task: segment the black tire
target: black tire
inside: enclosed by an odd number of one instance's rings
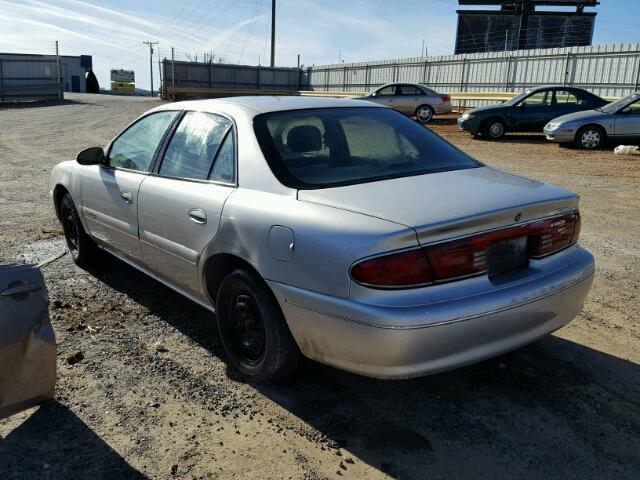
[[[70,254],[74,262],[83,269],[91,265],[97,254],[97,247],[91,238],[86,234],[84,230],[76,209],[70,196],[67,192],[62,198],[59,209],[60,215],[60,220],[62,224],[65,238]]]
[[[247,380],[257,383],[270,383],[292,374],[299,364],[300,352],[289,330],[279,306],[274,296],[262,279],[251,273],[239,268],[227,275],[221,283],[216,299],[217,323],[222,343],[231,363]]]
[[[575,147],[588,150],[596,150],[602,147],[606,141],[606,132],[600,127],[596,125],[588,125],[579,129],[575,137],[574,141]]]
[[[430,123],[433,119],[435,112],[431,106],[425,104],[418,107],[415,112],[415,116],[417,121],[422,124],[426,124]]]
[[[493,118],[486,121],[482,128],[483,137],[492,140],[498,140],[502,138],[506,130],[504,122],[498,118]]]

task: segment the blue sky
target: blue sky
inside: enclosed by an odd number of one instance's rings
[[[93,2],[82,0],[0,0],[0,52],[54,53],[54,40],[60,41],[61,53],[71,55],[88,54],[93,56],[95,71],[102,86],[107,86],[110,68],[135,69],[137,87],[149,88],[149,54],[143,40],[159,41],[160,55],[170,57],[171,46],[175,47],[179,59],[211,52],[219,59],[232,63],[268,63],[270,0],[162,0],[148,1],[102,0]],[[419,56],[424,38],[430,55],[451,54],[454,46],[457,0],[407,0],[403,1],[375,0],[278,0],[276,59],[278,65],[295,66],[298,52],[302,55],[302,63],[306,65],[355,61]],[[600,0],[593,43],[640,43],[640,0]],[[156,87],[158,83],[157,64],[154,73]]]

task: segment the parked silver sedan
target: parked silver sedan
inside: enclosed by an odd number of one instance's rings
[[[451,100],[449,95],[437,93],[426,85],[420,84],[394,83],[385,85],[358,99],[370,101],[386,106],[390,107],[406,115],[411,117],[415,116],[418,122],[425,124],[431,122],[434,115],[450,113],[452,111]]]
[[[577,147],[587,149],[597,149],[603,146],[607,141],[636,143],[640,142],[640,91],[596,109],[566,115],[555,118],[544,127],[544,132],[548,140],[560,143],[574,143]]]
[[[429,374],[476,362],[527,344],[569,323],[581,310],[594,275],[594,258],[577,244],[581,224],[576,193],[487,167],[396,111],[367,102],[321,98],[271,97],[239,97],[168,104],[151,110],[129,126],[105,148],[93,147],[54,168],[51,175],[52,199],[74,261],[82,266],[96,260],[95,247],[105,250],[216,313],[219,332],[230,362],[252,381],[272,381],[293,371],[302,355],[355,373],[382,378],[404,378]]]

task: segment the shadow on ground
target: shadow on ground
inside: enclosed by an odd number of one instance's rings
[[[5,109],[9,109],[13,110],[20,109],[25,109],[43,107],[67,105],[85,105],[102,106],[98,104],[85,101],[79,101],[68,99],[61,100],[42,100],[32,101],[10,102],[4,102],[0,103],[0,110]]]
[[[99,437],[70,410],[55,401],[51,401],[41,406],[22,423],[4,438],[0,438],[0,479],[21,479],[30,480],[43,478],[60,480],[81,479],[130,479],[141,480],[147,478],[127,463],[124,459]]]
[[[636,364],[555,336],[551,336],[525,348],[477,365],[425,378],[403,381],[381,381],[353,375],[307,361],[297,376],[284,384],[254,387],[316,430],[331,444],[343,447],[362,461],[397,478],[614,478],[640,478],[640,366]],[[211,314],[114,258],[96,276],[113,288],[123,292],[218,356],[224,358]]]

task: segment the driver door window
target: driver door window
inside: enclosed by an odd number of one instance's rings
[[[624,108],[621,112],[621,113],[629,115],[639,115],[640,113],[640,100],[639,100]]]
[[[143,172],[147,172],[156,153],[169,127],[178,115],[178,111],[163,111],[146,116],[131,126],[112,143],[109,153],[109,166],[119,168]]]
[[[524,99],[520,104],[528,107],[531,106],[545,106],[549,105],[550,96],[548,91],[540,91],[542,92],[537,92]]]
[[[381,89],[377,92],[377,96],[386,97],[392,96],[396,96],[396,87],[394,84],[393,86],[389,86]]]

